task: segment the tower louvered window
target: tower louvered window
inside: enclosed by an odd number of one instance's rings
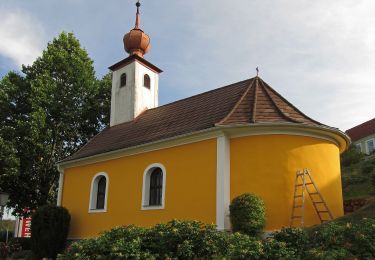
[[[149,75],[147,74],[145,74],[144,77],[144,87],[148,88],[149,90],[151,86],[151,80]]]
[[[126,86],[127,77],[126,73],[123,73],[120,78],[120,87],[122,87]]]
[[[155,206],[162,205],[162,201],[163,181],[163,174],[161,169],[159,168],[155,168],[151,174],[150,177],[150,181],[149,200],[149,206]]]

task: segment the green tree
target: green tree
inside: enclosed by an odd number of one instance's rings
[[[351,165],[355,164],[361,161],[365,156],[355,145],[351,145],[348,150],[344,152],[341,156],[341,164],[343,167],[347,167]]]
[[[30,66],[23,66],[22,71],[25,77],[11,72],[0,81],[1,114],[0,145],[5,150],[0,153],[0,188],[10,193],[10,199],[9,206],[15,208],[16,213],[22,213],[24,208],[33,208],[50,203],[55,203],[58,179],[59,174],[56,167],[58,161],[72,154],[108,124],[110,86],[107,75],[101,80],[96,79],[92,61],[73,34],[63,32],[49,44],[38,59]]]

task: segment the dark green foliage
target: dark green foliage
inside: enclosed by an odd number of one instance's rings
[[[308,247],[308,242],[307,244],[308,238],[309,238],[308,233],[305,229],[299,228],[283,228],[283,229],[279,231],[274,233],[274,239],[278,241],[283,242],[285,243],[287,247],[292,248],[299,254],[301,255]]]
[[[263,200],[257,196],[253,194],[249,193],[245,193],[233,199],[230,206],[230,217],[232,228],[234,232],[240,232],[251,236],[255,236],[259,235],[262,231],[265,225],[265,208]]]
[[[361,168],[361,173],[364,175],[368,175],[372,173],[375,168],[375,159],[371,159],[373,160],[369,160],[364,163]]]
[[[362,219],[354,222],[331,222],[320,225],[307,230],[291,228],[284,229],[278,232],[274,235],[274,239],[280,242],[284,242],[288,248],[294,248],[298,256],[302,259],[353,259],[356,257],[360,259],[371,259],[375,258],[375,219]]]
[[[185,221],[173,220],[165,224],[159,224],[148,230],[144,242],[144,247],[152,252],[157,253],[158,257],[164,258],[165,257],[178,257],[184,259],[188,259],[193,256],[197,256],[199,257],[220,255],[220,243],[226,243],[222,233],[217,232],[215,225],[205,225],[198,221]]]
[[[57,254],[64,250],[69,229],[70,219],[70,215],[68,211],[63,207],[51,206],[42,206],[34,213],[32,217],[31,230],[31,242],[33,254],[39,259],[45,257],[52,258],[56,258]]]
[[[228,249],[227,256],[229,256],[234,259],[260,259],[262,255],[263,249],[263,243],[260,241],[254,238],[244,234],[242,234],[238,232],[228,236]]]
[[[206,225],[196,221],[180,221],[174,220],[165,224],[160,224],[148,229],[133,226],[119,227],[104,233],[97,238],[84,240],[72,244],[64,255],[60,255],[59,259],[359,259],[375,259],[375,220],[363,219],[352,223],[337,223],[333,222],[320,225],[310,229],[287,228],[275,233],[273,237],[264,240],[239,233],[227,233],[218,231],[211,225]]]
[[[107,125],[109,120],[110,94],[110,73],[101,80],[96,79],[92,61],[73,34],[63,32],[49,43],[41,56],[30,66],[23,66],[22,71],[25,76],[10,72],[0,81],[0,188],[10,193],[8,206],[14,209],[17,214],[24,214],[24,208],[35,209],[44,204],[55,204],[58,178],[59,174],[56,167],[57,162],[75,152],[91,138]]]
[[[351,145],[348,150],[341,155],[341,164],[343,167],[347,167],[353,164],[355,164],[359,162],[363,159],[365,155],[354,145]]]

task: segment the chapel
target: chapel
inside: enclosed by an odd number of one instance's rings
[[[216,224],[219,230],[230,230],[229,205],[232,199],[241,194],[251,192],[261,197],[265,201],[267,222],[265,229],[270,231],[291,225],[291,219],[297,216],[294,210],[296,206],[296,173],[308,169],[321,197],[333,218],[343,216],[343,204],[339,154],[346,150],[350,142],[349,137],[338,129],[323,124],[307,116],[290,103],[259,76],[244,80],[203,93],[160,106],[158,102],[159,74],[163,71],[144,58],[150,50],[150,37],[141,29],[140,14],[140,4],[138,1],[135,26],[123,38],[124,48],[129,56],[109,67],[112,72],[112,84],[110,125],[91,140],[78,151],[58,164],[60,174],[58,198],[58,204],[68,209],[71,215],[70,240],[96,236],[101,232],[117,226],[133,224],[147,227],[173,219],[194,220]],[[313,199],[305,198],[303,216],[304,225],[309,226],[322,222]],[[297,87],[295,82],[289,87]]]

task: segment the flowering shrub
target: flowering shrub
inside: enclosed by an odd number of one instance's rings
[[[83,240],[73,243],[59,259],[167,259],[375,259],[375,220],[369,219],[364,219],[355,223],[327,223],[312,229],[287,228],[275,233],[273,237],[264,240],[239,233],[228,233],[219,231],[212,225],[207,225],[197,221],[184,221],[174,220],[164,224],[159,224],[151,228],[142,228],[134,226],[118,227],[104,233],[96,238]]]

